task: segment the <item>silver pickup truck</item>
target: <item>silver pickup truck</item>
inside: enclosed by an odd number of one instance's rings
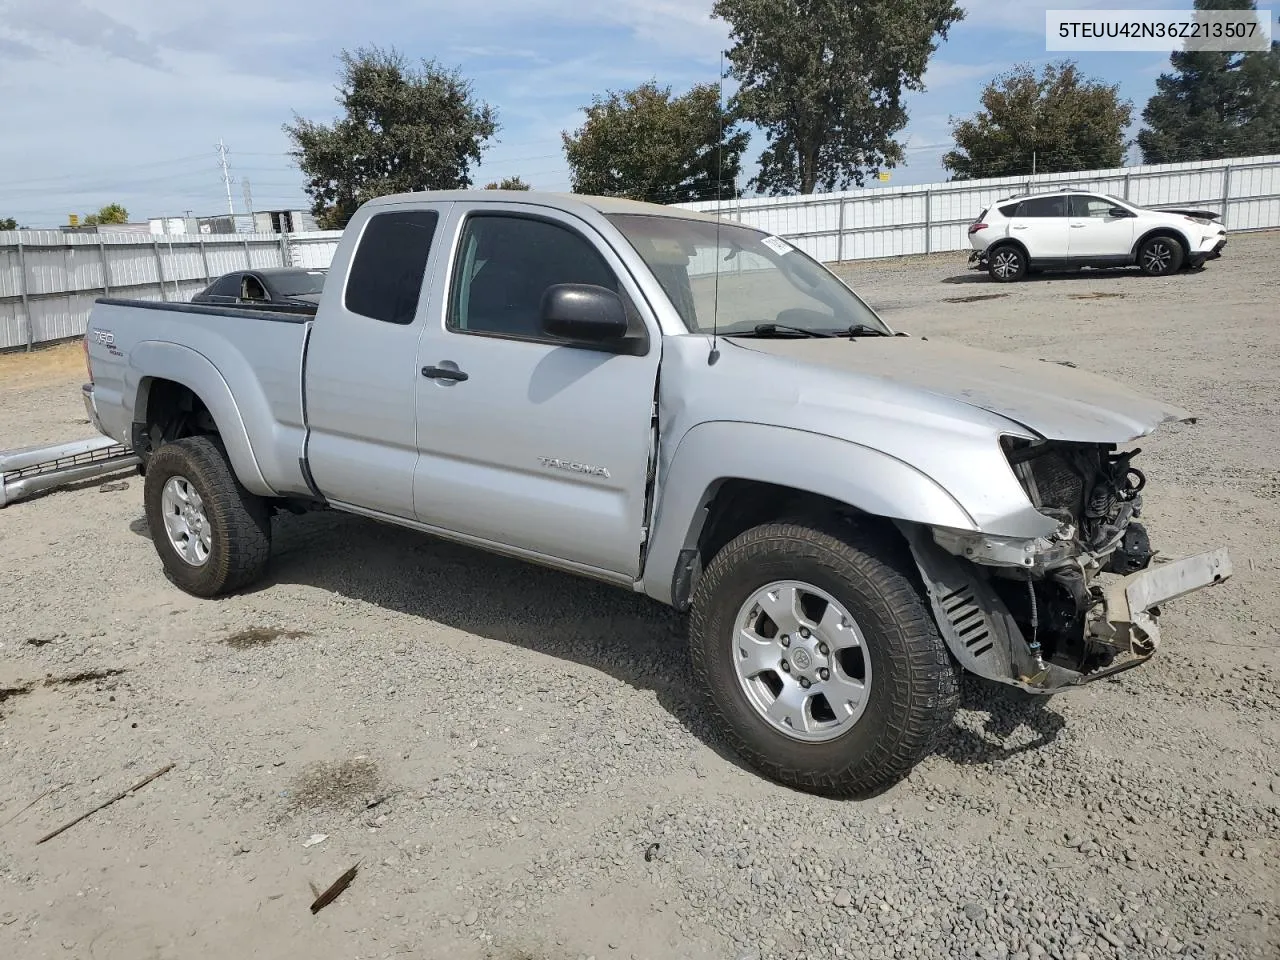
[[[1158,605],[1230,576],[1227,551],[1156,563],[1140,517],[1144,480],[1129,442],[1186,413],[1079,370],[896,333],[833,273],[784,240],[752,228],[671,208],[589,197],[484,191],[395,195],[368,202],[346,227],[316,314],[100,299],[89,318],[87,407],[96,425],[140,455],[146,514],[164,570],[180,589],[208,598],[249,585],[269,562],[273,512],[317,508],[347,511],[615,584],[688,613],[691,672],[723,737],[758,770],[792,787],[839,796],[868,796],[903,777],[949,728],[963,671],[1046,695],[1140,665],[1156,651]]]

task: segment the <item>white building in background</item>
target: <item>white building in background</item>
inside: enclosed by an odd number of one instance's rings
[[[318,229],[314,218],[309,212],[301,210],[270,210],[253,212],[252,216],[245,214],[200,217],[166,217],[150,218],[148,222],[151,234],[160,235],[255,233],[263,234],[312,232]]]

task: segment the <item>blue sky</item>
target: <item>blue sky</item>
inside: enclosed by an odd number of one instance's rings
[[[334,116],[335,55],[343,47],[374,43],[460,67],[474,81],[476,93],[498,109],[502,128],[475,177],[478,183],[518,174],[541,189],[566,189],[569,183],[559,132],[576,127],[593,93],[626,88],[654,78],[679,90],[716,77],[728,26],[709,17],[712,0],[614,0],[592,5],[573,0],[371,0],[360,3],[319,0],[0,0],[0,214],[33,226],[50,226],[113,201],[125,203],[133,217],[225,212],[226,200],[213,148],[220,137],[229,145],[236,211],[243,210],[241,179],[250,180],[255,209],[308,206],[281,127],[295,112],[318,121]],[[1097,0],[961,0],[968,14],[934,56],[923,92],[910,96],[910,119],[902,137],[909,162],[892,172],[892,185],[945,180],[938,158],[950,145],[948,118],[973,113],[983,82],[1017,62],[1044,63],[1059,56],[1045,53],[1044,10],[1108,7]],[[1086,73],[1119,85],[1139,116],[1169,58],[1155,53],[1072,54]],[[1125,0],[1126,8],[1190,9],[1192,0]]]

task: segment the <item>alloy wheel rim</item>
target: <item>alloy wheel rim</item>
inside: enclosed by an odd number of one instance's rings
[[[189,565],[199,567],[207,563],[211,552],[211,529],[206,509],[202,499],[190,482],[184,476],[176,475],[169,478],[162,491],[161,505],[166,533],[173,549]]]
[[[1145,254],[1145,261],[1150,271],[1154,273],[1162,273],[1167,270],[1171,259],[1172,253],[1168,245],[1161,243],[1150,245]]]
[[[997,253],[995,260],[995,268],[998,275],[1006,278],[1013,275],[1016,271],[1017,261],[1017,256],[1009,252]]]
[[[752,708],[772,729],[794,740],[817,743],[831,741],[849,732],[863,715],[871,691],[872,669],[863,632],[845,607],[824,590],[800,581],[776,581],[757,589],[741,607],[734,622],[732,657],[739,684]]]

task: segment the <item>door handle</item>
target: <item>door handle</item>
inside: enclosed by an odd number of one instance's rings
[[[427,366],[422,368],[421,372],[423,376],[430,379],[457,382],[462,382],[469,379],[469,375],[459,369],[434,366]]]
[[[1028,228],[1026,224],[1014,224],[1012,229],[1019,230],[1024,230]]]
[[[1070,223],[1071,228],[1084,228],[1088,224],[1082,223]]]

